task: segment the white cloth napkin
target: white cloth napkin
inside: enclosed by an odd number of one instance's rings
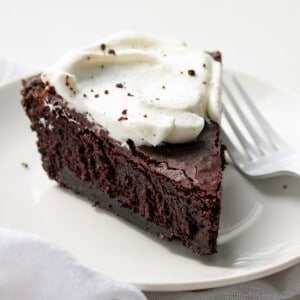
[[[142,292],[133,286],[118,281],[90,270],[78,263],[69,253],[41,237],[8,229],[0,228],[0,300],[53,300],[91,300],[95,299],[108,300],[137,300],[146,299]],[[145,293],[149,300],[227,300],[243,299],[248,300],[256,299],[263,300],[270,300],[289,299],[300,294],[300,264],[289,269],[262,279],[226,287],[201,291],[173,293],[164,293],[152,292]],[[21,65],[14,62],[0,59],[0,85],[6,82],[34,71],[35,68]]]
[[[113,299],[136,300],[143,300],[147,298],[136,288],[126,283],[122,283],[103,275],[90,270],[80,265],[70,254],[40,237],[28,233],[24,233],[8,229],[0,228],[0,299],[7,300],[69,300],[97,300],[101,299],[109,300]]]

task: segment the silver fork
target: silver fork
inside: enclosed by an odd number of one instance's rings
[[[254,147],[243,134],[240,129],[237,123],[228,112],[225,105],[223,105],[223,114],[247,155],[245,156],[234,144],[226,134],[223,128],[221,132],[223,142],[226,146],[230,157],[241,172],[252,177],[271,177],[284,174],[300,176],[300,156],[298,152],[287,144],[270,126],[253,103],[247,92],[236,78],[232,76],[232,81],[235,86],[239,96],[238,101],[226,83],[224,85],[224,91],[230,103],[235,110],[252,139],[255,145]],[[267,143],[252,125],[239,105],[243,100],[244,102],[269,141]]]

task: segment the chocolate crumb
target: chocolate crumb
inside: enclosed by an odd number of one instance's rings
[[[144,114],[143,117],[146,118],[147,118],[147,114]]]
[[[128,118],[123,116],[119,118],[118,121],[128,120]]]
[[[99,97],[99,94],[95,94],[94,97],[97,98]]]
[[[114,49],[109,49],[108,54],[116,55],[116,53]]]
[[[204,68],[206,68],[206,64],[204,62],[203,67]]]
[[[287,185],[285,183],[282,188],[285,189],[287,188]]]
[[[69,86],[69,75],[66,75],[65,81],[65,85],[68,86]]]
[[[155,98],[157,100],[161,100],[159,98]]]
[[[105,68],[104,67],[104,65],[101,65],[101,69]]]
[[[116,86],[118,88],[123,88],[124,87],[122,83],[117,83]]]
[[[126,115],[127,113],[127,109],[125,109],[122,111],[122,115]]]
[[[30,168],[29,167],[29,165],[27,163],[23,162],[21,163],[22,167],[24,167],[26,169]]]
[[[181,71],[180,74],[183,74],[183,71]]]
[[[93,94],[94,90],[93,89],[90,90]]]
[[[86,94],[82,94],[84,95],[82,96],[86,98],[88,96]]]
[[[90,58],[90,56],[87,56],[88,61]]]
[[[106,94],[109,94],[109,92],[110,91],[106,90],[105,89],[104,94],[108,95]]]
[[[195,70],[191,69],[192,70],[188,70],[188,74],[191,76],[195,76],[196,74]]]
[[[207,84],[207,82],[205,81],[203,81],[202,84]]]
[[[100,46],[101,50],[104,51],[106,47],[106,44],[102,43]]]
[[[134,95],[130,93],[127,93],[127,96],[132,97],[134,97]]]
[[[162,88],[163,89],[167,88],[163,85]]]

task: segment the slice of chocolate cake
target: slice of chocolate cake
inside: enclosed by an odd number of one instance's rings
[[[164,77],[161,85],[155,85],[154,89],[160,89],[157,94],[151,92],[146,95],[151,98],[149,106],[141,106],[139,100],[133,100],[144,87],[139,83],[137,89],[128,79],[127,73],[123,74],[124,80],[114,79],[114,87],[100,88],[92,79],[96,76],[95,65],[102,71],[109,68],[108,60],[114,61],[124,49],[116,46],[116,41],[112,40],[101,43],[98,50],[104,55],[95,58],[95,50],[87,52],[78,61],[86,60],[89,66],[91,60],[95,60],[88,75],[91,79],[85,87],[80,87],[80,76],[76,75],[78,68],[66,68],[60,77],[53,71],[32,77],[23,81],[22,104],[38,137],[37,145],[42,157],[43,166],[50,178],[56,180],[60,185],[86,197],[100,206],[114,212],[128,221],[163,238],[178,239],[196,254],[205,255],[215,253],[219,226],[222,169],[224,162],[223,152],[221,147],[219,126],[208,113],[208,118],[202,119],[203,109],[198,109],[199,120],[194,116],[190,116],[191,109],[178,117],[181,102],[165,114],[158,110],[166,107],[165,102],[153,110],[152,103],[164,101],[165,89],[171,88],[170,82]],[[193,69],[182,65],[176,71],[178,76],[185,76],[185,80],[201,80],[201,85],[211,85],[210,91],[215,83],[212,74],[199,76],[199,68],[210,69],[211,55],[203,54],[206,60]],[[112,113],[109,118],[102,117],[109,111],[105,103],[125,95],[129,100],[125,99],[121,106],[115,101],[117,114]],[[157,63],[151,60],[150,66],[148,60],[142,67],[157,70]],[[162,51],[162,58],[173,53],[169,44]],[[76,105],[79,97],[89,109]],[[131,103],[139,103],[139,112],[132,113],[136,108]],[[100,106],[101,115],[93,110],[94,105]],[[220,53],[214,53],[214,60],[220,60]],[[149,38],[142,47],[149,49]],[[142,54],[138,52],[138,60],[139,68]],[[207,104],[207,111],[212,107],[214,103]],[[112,95],[109,101],[104,100],[107,95]],[[61,86],[56,78],[63,78]],[[155,117],[158,113],[160,122]],[[171,117],[174,113],[175,122]],[[131,65],[132,54],[129,59]]]

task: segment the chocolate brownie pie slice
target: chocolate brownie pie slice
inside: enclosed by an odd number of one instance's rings
[[[178,239],[196,255],[208,255],[216,252],[221,204],[221,183],[224,160],[219,130],[221,81],[222,69],[220,52],[210,53],[190,49],[185,43],[125,32],[103,38],[99,43],[65,55],[59,62],[41,74],[23,80],[22,104],[38,137],[37,145],[42,158],[43,167],[49,176],[63,186],[89,199],[101,207],[112,211],[117,215],[145,230],[157,234],[159,238]]]

